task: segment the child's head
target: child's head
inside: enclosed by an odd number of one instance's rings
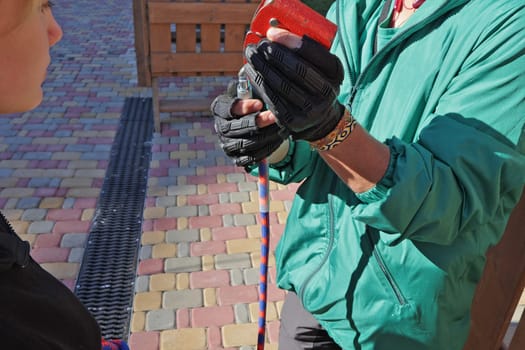
[[[10,113],[23,112],[34,108],[39,105],[42,100],[42,86],[50,60],[49,49],[61,39],[63,32],[51,13],[51,3],[46,0],[0,0],[0,113]]]

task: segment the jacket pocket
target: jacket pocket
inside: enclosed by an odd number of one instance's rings
[[[371,252],[375,262],[379,268],[380,274],[386,281],[386,285],[389,290],[399,305],[403,306],[408,304],[407,300],[393,275],[389,269],[382,256],[380,251],[376,247],[379,240],[379,234],[374,234],[368,225],[366,229],[366,234],[367,240],[370,245]]]
[[[334,231],[335,229],[334,210],[332,201],[333,201],[332,197],[328,195],[327,204],[326,225],[327,229],[326,238],[326,245],[323,250],[323,253],[320,260],[317,265],[310,273],[305,279],[303,286],[299,288],[298,295],[300,299],[304,301],[306,290],[308,286],[311,282],[314,276],[316,276],[326,263],[327,263],[329,256],[334,244],[335,235]]]

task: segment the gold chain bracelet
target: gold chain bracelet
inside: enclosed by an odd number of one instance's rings
[[[321,139],[309,143],[314,148],[320,151],[327,151],[333,149],[348,138],[352,132],[357,122],[346,108],[343,116],[335,128],[327,135]]]

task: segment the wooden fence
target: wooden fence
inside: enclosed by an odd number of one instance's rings
[[[228,0],[221,2],[215,0],[189,1],[150,0],[134,0],[135,49],[136,48],[138,80],[139,85],[152,88],[155,125],[155,130],[160,133],[160,112],[188,112],[209,111],[210,100],[205,98],[177,100],[170,99],[160,100],[159,93],[159,78],[179,76],[235,76],[243,63],[242,47],[246,31],[260,1]]]

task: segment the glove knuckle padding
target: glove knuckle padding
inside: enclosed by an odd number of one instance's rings
[[[271,88],[266,84],[265,80],[260,72],[256,70],[252,64],[245,64],[245,70],[246,74],[252,86],[252,90],[259,95],[265,104],[268,109],[275,113],[275,104],[274,102],[278,96],[274,94]]]
[[[337,90],[339,85],[333,86],[330,83],[329,77],[325,76],[314,64],[304,59],[293,50],[287,48],[277,43],[272,43],[261,45],[260,49],[270,65],[274,65],[280,74],[290,78],[292,82],[308,92],[312,95],[319,95],[332,98],[338,94],[333,90]]]
[[[321,138],[335,128],[343,113],[343,108],[337,101],[340,85],[343,79],[343,70],[342,65],[338,58],[316,42],[305,35],[302,46],[298,49],[290,49],[280,44],[264,40],[260,41],[257,45],[249,45],[246,49],[245,54],[247,59],[246,72],[254,90],[262,99],[278,120],[278,124],[289,130],[293,137],[313,141]]]
[[[245,69],[249,80],[252,82],[252,88],[262,99],[268,108],[273,112],[277,119],[278,123],[288,129],[293,129],[292,124],[299,123],[293,127],[303,129],[303,120],[294,120],[294,116],[302,110],[304,106],[309,104],[310,96],[303,93],[300,88],[290,81],[274,67],[268,64],[261,53],[257,52],[253,46],[247,52],[248,63]]]
[[[342,64],[338,57],[329,52],[328,50],[316,41],[305,35],[303,37],[303,41],[301,47],[295,50],[298,55],[314,65],[326,78],[330,83],[338,87],[342,83],[344,76],[344,72]]]
[[[217,130],[217,132],[227,137],[236,138],[248,137],[255,133],[258,128],[256,124],[256,118],[259,112],[249,114],[241,118],[237,119],[227,120],[227,121],[219,119],[218,123],[220,126],[220,130]]]
[[[233,137],[229,137],[219,134],[220,146],[227,156],[231,157],[237,165],[243,166],[253,164],[260,161],[277,149],[284,139],[283,135],[280,131],[278,126],[274,124],[264,128],[258,128],[247,132],[243,135],[238,134]]]

